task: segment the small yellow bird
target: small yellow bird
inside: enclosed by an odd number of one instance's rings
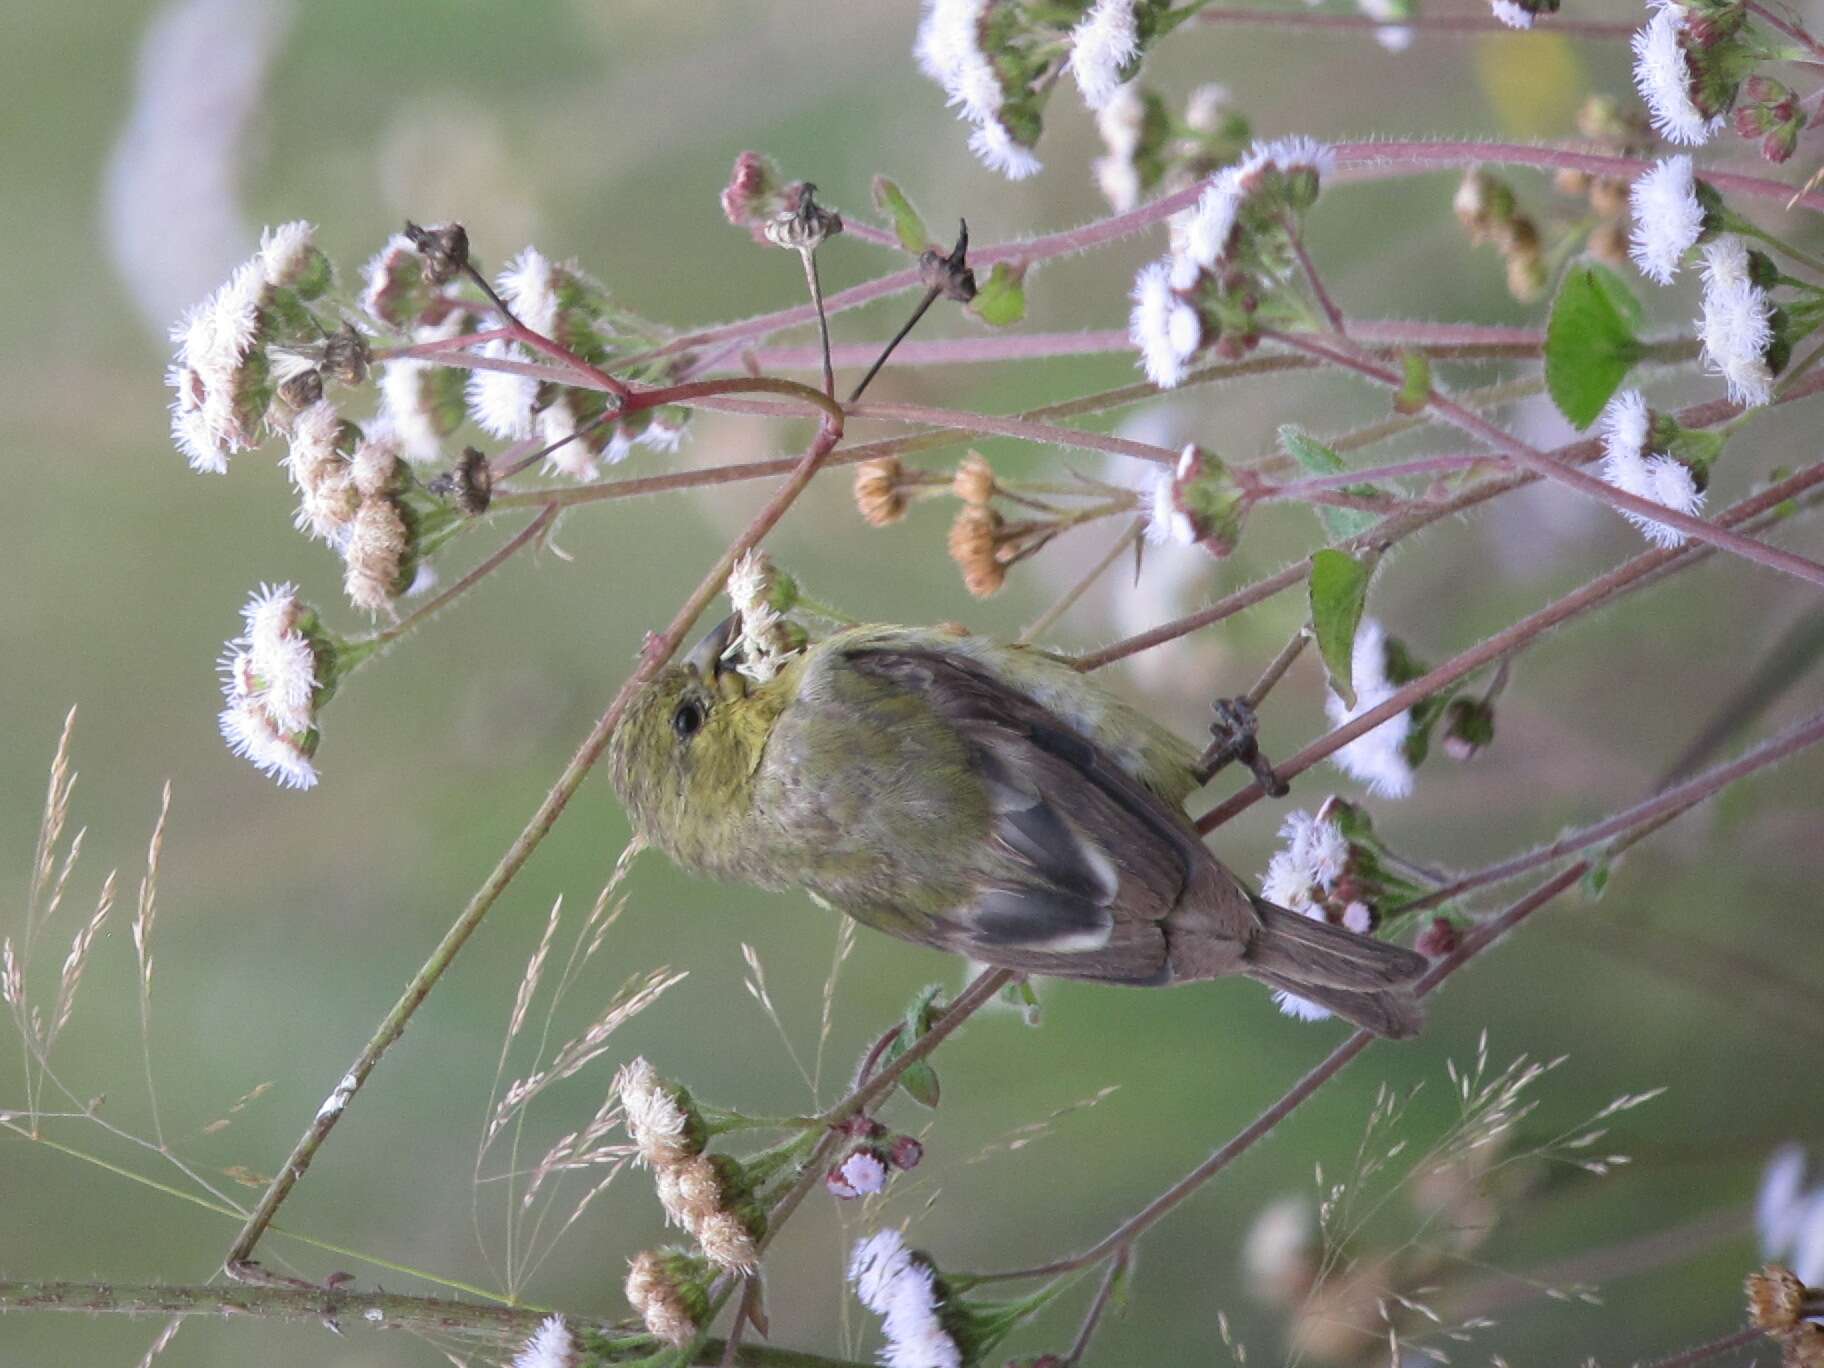
[[[1243,974],[1302,997],[1383,1036],[1412,1036],[1423,1020],[1410,986],[1428,967],[1423,956],[1278,907],[1257,897],[1209,851],[1182,806],[1205,777],[1193,748],[1052,655],[943,629],[872,625],[842,630],[786,658],[775,676],[759,684],[724,663],[734,618],[634,697],[609,744],[612,779],[638,833],[689,871],[773,889],[799,887],[871,927],[1006,969],[1109,983],[1158,986]]]

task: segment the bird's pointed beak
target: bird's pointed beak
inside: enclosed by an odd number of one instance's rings
[[[714,681],[722,669],[722,659],[736,630],[739,620],[738,615],[730,615],[703,637],[684,659],[684,663],[706,681]]]

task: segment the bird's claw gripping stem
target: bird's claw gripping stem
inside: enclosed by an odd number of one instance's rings
[[[1224,699],[1215,702],[1216,720],[1210,728],[1213,741],[1196,763],[1194,773],[1201,787],[1230,762],[1239,761],[1246,765],[1269,796],[1279,797],[1289,793],[1289,785],[1279,777],[1259,750],[1257,740],[1258,723],[1252,704],[1245,698]]]

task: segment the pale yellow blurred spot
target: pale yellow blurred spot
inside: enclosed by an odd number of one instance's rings
[[[1584,63],[1566,37],[1546,32],[1492,34],[1478,39],[1474,50],[1477,79],[1504,135],[1520,139],[1561,138],[1573,131],[1575,113],[1588,85]]]

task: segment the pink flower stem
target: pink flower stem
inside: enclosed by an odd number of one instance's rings
[[[1336,144],[1334,148],[1339,167],[1339,179],[1358,181],[1404,176],[1431,170],[1453,169],[1483,163],[1527,166],[1545,170],[1571,169],[1611,178],[1631,180],[1655,164],[1646,159],[1508,143],[1467,140],[1388,140]],[[1778,181],[1705,168],[1700,177],[1718,190],[1775,202],[1787,207],[1802,206],[1815,212],[1824,212],[1824,192],[1795,193],[1795,187]]]
[[[1127,1253],[1143,1233],[1270,1132],[1376,1040],[1370,1031],[1357,1030],[1280,1098],[1208,1158],[1091,1247],[1078,1254],[1030,1268],[963,1276],[974,1282],[1033,1279],[1072,1272]],[[1454,952],[1436,962],[1415,986],[1415,996],[1427,997],[1447,979],[1506,936],[1533,913],[1573,887],[1589,872],[1594,862],[1584,858],[1551,877],[1492,918],[1471,928]],[[1824,712],[1776,737],[1733,765],[1709,772],[1632,810],[1623,830],[1656,820],[1662,807],[1689,804],[1692,793],[1702,790],[1705,797],[1730,783],[1778,763],[1806,748],[1824,741]],[[1717,781],[1724,770],[1729,779]]]
[[[1381,20],[1359,15],[1328,14],[1305,11],[1210,7],[1200,10],[1196,18],[1203,22],[1271,25],[1277,27],[1361,31],[1401,28],[1423,33],[1473,34],[1518,32],[1489,14],[1415,15],[1395,20]],[[1630,36],[1633,27],[1627,24],[1563,19],[1553,16],[1541,20],[1540,31],[1597,39],[1610,39]]]
[[[1136,350],[1126,329],[1072,332],[1024,333],[904,342],[893,352],[897,365],[961,365],[1047,359],[1064,356],[1131,353]],[[1543,343],[1543,333],[1535,329],[1467,324],[1410,322],[1398,320],[1350,320],[1349,332],[1357,341],[1377,345],[1433,349],[1441,360],[1536,356]],[[821,352],[815,347],[780,346],[753,350],[751,359],[762,371],[811,370],[821,365]],[[837,365],[847,367],[865,365],[879,353],[879,343],[836,344],[831,351]]]
[[[1824,564],[1722,529],[1709,522],[1624,491],[1572,467],[1565,466],[1433,389],[1426,397],[1427,406],[1464,433],[1484,441],[1512,463],[1613,507],[1672,527],[1689,536],[1718,546],[1748,560],[1824,588]],[[1284,345],[1313,356],[1324,357],[1398,392],[1405,382],[1402,377],[1348,345],[1298,334],[1268,333]]]
[[[1131,457],[1160,464],[1173,465],[1180,455],[1177,451],[1145,443],[1015,417],[1007,418],[919,405],[890,403],[858,405],[848,411],[851,420],[881,419],[939,427],[967,433],[1009,437],[1036,443],[1058,445]]]
[[[1276,767],[1281,778],[1290,779],[1377,726],[1465,676],[1504,657],[1551,628],[1598,607],[1621,592],[1676,564],[1682,569],[1700,560],[1701,547],[1691,545],[1658,549],[1641,554],[1504,629],[1398,689],[1383,702],[1325,734]],[[1816,464],[1735,504],[1718,519],[1730,526],[1758,515],[1824,481],[1824,463]],[[1250,807],[1265,794],[1256,781],[1208,811],[1196,822],[1200,831],[1208,832]]]
[[[640,661],[607,706],[530,819],[385,1016],[331,1095],[331,1103],[319,1109],[225,1255],[224,1266],[232,1277],[259,1276],[248,1264],[262,1236],[380,1060],[395,1042],[496,901],[544,839],[608,745],[617,723],[636,692],[657,674],[721,590],[734,563],[770,532],[810,483],[843,436],[840,414],[827,420],[783,487],[766,503],[714,563],[662,634],[652,638]]]
[[[1815,57],[1824,58],[1824,46],[1801,26],[1791,23],[1777,14],[1768,6],[1758,0],[1748,0],[1745,9],[1770,27],[1809,50]]]
[[[1377,481],[1470,468],[1482,464],[1491,464],[1497,459],[1485,453],[1436,456],[1376,467],[1367,467],[1342,473],[1296,480],[1264,487],[1261,498],[1275,500],[1298,500],[1320,491],[1339,489],[1358,484],[1371,484]]]

